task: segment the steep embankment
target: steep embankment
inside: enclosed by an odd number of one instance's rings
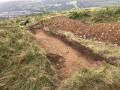
[[[70,75],[81,67],[86,67],[86,68],[98,66],[100,63],[101,62],[92,60],[88,57],[81,55],[81,53],[77,51],[77,50],[73,48],[69,45],[65,44],[62,40],[60,40],[53,36],[48,35],[43,31],[39,29],[35,29],[37,30],[34,30],[35,35],[37,39],[38,39],[40,44],[44,49],[46,52],[49,59],[53,62],[55,67],[58,71],[59,79],[65,79],[65,78],[70,76]]]

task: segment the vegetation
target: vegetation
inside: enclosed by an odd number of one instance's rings
[[[76,45],[77,48],[80,48],[80,52],[84,54],[88,54],[90,57],[100,60],[102,59],[106,61],[108,63],[116,66],[120,66],[120,48],[119,46],[115,46],[111,44],[107,43],[109,44],[106,43],[94,40],[90,40],[79,38],[78,38],[71,32],[62,31],[58,31],[51,30],[46,32],[49,32],[59,37],[64,38],[67,42],[71,44]],[[87,53],[86,52],[87,49]]]
[[[84,39],[76,38],[73,33],[69,32],[59,31],[51,31],[53,30],[47,32],[52,32],[50,33],[54,34],[59,37],[64,37],[67,42],[69,43],[78,42],[76,43],[80,46],[82,45],[84,47],[93,51],[93,54],[104,57],[104,58],[108,59],[105,61],[108,63],[106,63],[101,66],[97,68],[89,69],[84,68],[80,68],[80,70],[76,71],[77,72],[73,74],[72,77],[71,77],[66,80],[62,82],[61,83],[57,90],[119,90],[120,82],[119,84],[120,78],[119,79],[120,69],[120,64],[119,59],[120,61],[119,50],[120,50],[119,46],[115,46],[110,44],[107,44],[103,42],[99,42],[94,40],[88,40]],[[110,65],[113,64],[115,65]],[[92,56],[93,57],[94,55]]]
[[[118,5],[120,4],[119,0],[113,0],[115,1],[111,0],[113,1],[109,0],[105,1],[106,0],[93,0],[89,1],[89,0],[82,1],[76,0],[78,1],[74,0],[49,0],[51,1],[47,0],[43,0],[39,2],[39,0],[30,0],[29,2],[25,0],[24,1],[24,2],[20,0],[16,0],[18,1],[12,1],[0,4],[0,12],[8,12],[12,10],[13,11],[22,11],[27,10],[29,14],[29,11],[33,12],[31,13],[36,12],[51,11],[55,11],[68,10],[74,8],[83,7],[81,8],[86,7],[92,7],[103,6],[114,5]],[[16,14],[20,15],[17,13],[16,13]]]
[[[110,44],[106,44],[103,42],[98,42],[98,41],[82,39],[76,38],[72,32],[56,31],[51,31],[47,31],[49,32],[56,35],[56,36],[66,39],[64,40],[71,44],[77,44],[77,46],[81,46],[83,47],[79,49],[82,51],[86,51],[85,49],[87,48],[87,50],[89,49],[92,50],[93,54],[89,54],[93,57],[97,55],[97,57],[99,56],[104,57],[105,60],[106,58],[106,63],[102,63],[104,64],[96,68],[86,69],[88,68],[81,68],[77,71],[69,78],[66,80],[62,81],[60,86],[59,86],[57,90],[119,90],[120,86],[120,76],[119,78],[120,72],[120,58],[119,53],[120,47],[118,46],[114,46]],[[84,48],[84,50],[81,49]],[[99,57],[98,61],[100,59]],[[110,65],[113,64],[115,65]],[[81,52],[83,53],[85,52]],[[86,52],[88,53],[90,52]]]
[[[102,66],[96,69],[86,69],[84,68],[79,70],[74,74],[73,75],[71,78],[63,82],[62,81],[62,85],[57,89],[60,90],[119,90],[120,86],[120,82],[119,84],[120,79],[119,74],[120,76],[120,70],[119,70],[120,68],[109,65],[104,65],[106,66]]]
[[[78,12],[75,11],[70,13],[69,17],[73,19],[79,19],[86,23],[90,23],[101,22],[107,22],[120,21],[120,7],[119,6],[117,7],[107,7],[99,9],[93,10],[95,11],[86,10],[82,10]]]
[[[107,44],[103,42],[99,42],[94,40],[78,39],[77,42],[82,45],[85,46],[90,49],[96,54],[99,56],[101,56],[105,58],[107,62],[111,63],[112,64],[116,64],[120,65],[120,60],[119,62],[120,58],[120,50],[119,52],[120,48],[119,46],[116,46],[111,44]]]
[[[30,21],[29,25],[32,25],[38,22],[44,21],[54,16],[59,15],[68,15],[69,11],[64,11],[66,12],[54,13],[47,13],[37,14],[7,19],[0,19],[0,90],[54,90],[56,86],[56,73],[54,69],[46,57],[44,51],[39,45],[33,34],[27,30],[26,31],[26,27],[21,27],[19,26],[19,22],[23,20],[30,19]],[[75,37],[74,33],[61,31],[61,32],[57,31],[57,32],[50,30],[52,31],[48,31],[59,36],[63,36],[67,42],[76,43],[80,46],[83,46],[92,51],[93,51],[93,54],[104,57],[107,61],[100,66],[100,67],[88,69],[84,68],[81,68],[69,78],[66,80],[62,82],[60,86],[58,86],[58,90],[119,90],[120,86],[120,60],[120,47],[105,43],[92,40],[81,39],[76,37]],[[80,19],[86,23],[103,22],[119,21],[120,19],[120,9],[119,7],[115,7],[109,8],[109,7],[105,9],[101,9],[93,11],[87,10],[83,10],[79,12],[74,12],[70,13],[70,18],[76,19]],[[110,65],[113,64],[115,65]]]
[[[0,90],[46,90],[51,89],[55,87],[54,79],[56,74],[54,69],[51,67],[50,63],[47,59],[43,50],[39,45],[36,40],[34,36],[28,31],[22,28],[16,27],[18,28],[12,27],[11,28],[6,26],[6,27],[0,29]],[[1,23],[1,25],[3,21],[2,19]],[[3,24],[6,23],[5,21]]]

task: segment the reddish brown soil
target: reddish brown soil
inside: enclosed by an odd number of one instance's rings
[[[80,30],[82,30],[87,26],[84,24],[79,20],[75,20],[69,19],[64,16],[56,16],[58,17],[54,17],[48,21],[47,26],[52,29],[58,30],[62,30],[75,32],[79,29]]]
[[[59,17],[55,17],[49,20],[47,24],[47,27],[49,27],[49,29],[54,30],[58,30],[71,31],[77,34],[79,37],[87,39],[92,39],[102,41],[111,43],[115,44],[120,45],[120,22],[108,23],[100,23],[96,24],[88,25],[83,24],[81,21],[77,20],[69,19],[65,17],[61,16],[57,16]]]
[[[51,36],[47,34],[41,30],[39,29],[34,29],[36,30],[32,30],[34,31],[35,35],[39,42],[41,46],[45,51],[47,55],[47,56],[54,65],[55,67],[58,71],[59,78],[62,80],[63,79],[64,79],[72,74],[73,72],[81,67],[87,67],[85,68],[100,66],[98,65],[102,63],[101,62],[93,60],[92,60],[89,58],[85,56],[84,56],[79,52],[77,50],[66,44],[62,41],[60,39],[56,38],[53,36]]]

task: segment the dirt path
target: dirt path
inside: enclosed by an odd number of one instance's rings
[[[48,57],[51,61],[52,62],[54,63],[55,68],[57,68],[60,80],[61,79],[63,79],[71,75],[75,70],[79,69],[79,67],[91,67],[98,66],[99,62],[97,61],[92,60],[82,55],[81,54],[81,53],[74,49],[70,46],[66,44],[62,41],[52,36],[48,35],[44,32],[41,30],[33,30],[37,33],[35,35],[37,39],[38,39],[41,46],[46,52]]]

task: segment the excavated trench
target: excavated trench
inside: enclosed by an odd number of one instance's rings
[[[62,80],[68,77],[78,69],[81,67],[83,67],[90,68],[99,66],[101,63],[100,61],[96,61],[92,59],[87,56],[82,55],[80,52],[71,46],[67,44],[63,41],[55,37],[56,36],[49,35],[46,33],[41,29],[33,29],[32,31],[35,35],[35,36],[39,42],[40,46],[45,50],[46,54],[46,55],[51,62],[52,64],[56,69],[57,70],[59,79]]]

